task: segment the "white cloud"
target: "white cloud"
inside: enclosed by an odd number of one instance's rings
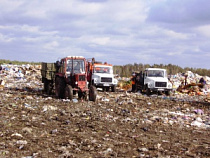
[[[202,35],[208,38],[210,37],[210,24],[208,25],[206,25],[195,28],[196,32],[197,31]]]
[[[11,42],[15,39],[13,38],[9,37],[2,34],[0,34],[0,41],[2,42],[9,43],[7,42]]]
[[[1,58],[13,60],[27,60],[28,53],[33,54],[28,60],[53,62],[59,57],[70,55],[82,55],[88,58],[93,57],[102,61],[106,58],[106,61],[114,64],[143,63],[147,63],[151,64],[156,63],[171,63],[182,66],[199,66],[199,62],[203,66],[205,62],[208,69],[210,66],[204,58],[198,59],[197,54],[203,54],[203,56],[208,57],[210,50],[209,42],[210,32],[210,5],[203,5],[210,3],[208,0],[188,0],[184,1],[168,0],[99,0],[44,0],[29,1],[27,0],[2,0],[0,3],[1,14],[0,15],[0,48]]]
[[[56,41],[51,41],[53,42],[46,43],[43,48],[46,49],[50,49],[51,50],[56,49],[54,48],[59,46],[59,43]]]

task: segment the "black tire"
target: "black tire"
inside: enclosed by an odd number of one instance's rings
[[[86,92],[84,92],[84,96],[83,96],[85,101],[88,101],[88,96]]]
[[[172,95],[171,94],[171,91],[167,91],[164,93],[168,96]]]
[[[104,86],[102,89],[103,92],[106,92],[106,88]]]
[[[146,88],[146,95],[149,95],[147,96],[151,95],[151,92],[149,88],[147,86]]]
[[[134,84],[132,84],[132,92],[134,92],[134,94],[137,90],[136,85]]]
[[[111,86],[112,92],[116,92],[116,86],[112,86],[112,88]]]
[[[95,86],[90,86],[89,93],[89,99],[90,101],[94,101],[95,103],[97,95],[97,91]]]
[[[111,87],[106,87],[105,86],[106,92],[109,92],[110,88]]]
[[[47,92],[48,85],[49,83],[47,79],[44,79],[44,92]]]
[[[80,100],[83,96],[83,92],[82,91],[78,91],[78,96]]]
[[[68,99],[72,100],[73,98],[73,90],[71,85],[66,85],[65,92],[65,99]]]
[[[55,89],[56,97],[60,98],[58,99],[63,99],[64,98],[65,84],[64,79],[60,77],[57,77],[55,81]]]
[[[47,95],[51,95],[52,93],[52,84],[53,83],[49,82],[46,89],[46,93]]]

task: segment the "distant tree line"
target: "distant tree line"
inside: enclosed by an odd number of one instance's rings
[[[194,68],[187,67],[183,68],[177,65],[167,64],[169,65],[157,64],[152,65],[146,64],[139,64],[136,63],[132,64],[127,64],[122,66],[118,65],[115,65],[113,69],[114,69],[114,73],[117,74],[122,77],[129,77],[133,74],[131,73],[137,71],[137,72],[142,71],[146,68],[162,68],[167,69],[168,75],[174,75],[178,73],[185,73],[187,71],[193,71],[191,72],[196,73],[202,76],[210,76],[210,69]]]
[[[187,71],[191,71],[194,73],[196,73],[202,76],[210,76],[210,69],[195,68],[191,68],[187,67],[183,68],[177,65],[167,64],[169,65],[157,64],[152,65],[146,64],[139,63],[141,64],[139,64],[135,63],[133,64],[128,64],[121,66],[123,65],[117,65],[113,66],[114,72],[114,74],[117,74],[121,76],[122,77],[130,77],[134,71],[142,71],[146,68],[150,68],[148,67],[155,68],[162,68],[167,69],[167,71],[169,75],[173,75],[179,73],[184,73]],[[17,61],[13,61],[2,59],[0,59],[0,65],[5,64],[22,65],[27,64],[34,65],[38,65],[42,63],[38,62],[33,62]]]
[[[41,63],[38,62],[31,62],[19,61],[15,61],[17,60],[13,61],[2,59],[0,59],[0,65],[4,64],[8,64],[19,65],[24,65],[28,64],[33,65],[37,65]]]

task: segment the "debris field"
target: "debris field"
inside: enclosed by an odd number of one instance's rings
[[[96,102],[81,100],[80,101],[76,95],[73,100],[57,99],[53,96],[47,96],[42,91],[43,87],[39,72],[21,77],[11,76],[2,73],[1,76],[6,82],[0,92],[0,157],[16,157],[27,158],[50,157],[94,157],[192,157],[210,157],[210,111],[209,107],[210,96],[179,96],[174,95],[170,96],[156,95],[147,96],[140,93],[130,93],[126,91],[110,92],[103,92],[99,90]]]

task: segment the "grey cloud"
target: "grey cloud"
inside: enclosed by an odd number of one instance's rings
[[[210,47],[209,49],[208,35],[204,36],[206,30],[208,30],[208,26],[197,29],[191,29],[191,28],[208,24],[209,18],[209,2],[204,0],[198,1],[192,0],[178,1],[172,0],[162,1],[150,0],[151,3],[141,0],[106,0],[99,1],[93,0],[62,0],[58,2],[52,1],[32,1],[22,0],[21,3],[7,11],[8,6],[0,13],[0,50],[1,58],[13,60],[36,61],[42,61],[53,62],[59,58],[69,55],[82,55],[88,58],[93,57],[101,61],[106,61],[113,64],[119,65],[132,63],[157,64],[161,63],[166,64],[170,63],[182,66],[210,68],[208,60]]]
[[[171,27],[169,28],[180,29],[185,29],[182,27],[186,27],[189,28],[201,25],[209,24],[210,22],[210,11],[209,13],[210,7],[210,1],[208,0],[186,0],[182,1],[172,0],[168,0],[161,2],[150,8],[150,11],[147,20],[149,22],[157,22],[163,25],[160,26]]]

